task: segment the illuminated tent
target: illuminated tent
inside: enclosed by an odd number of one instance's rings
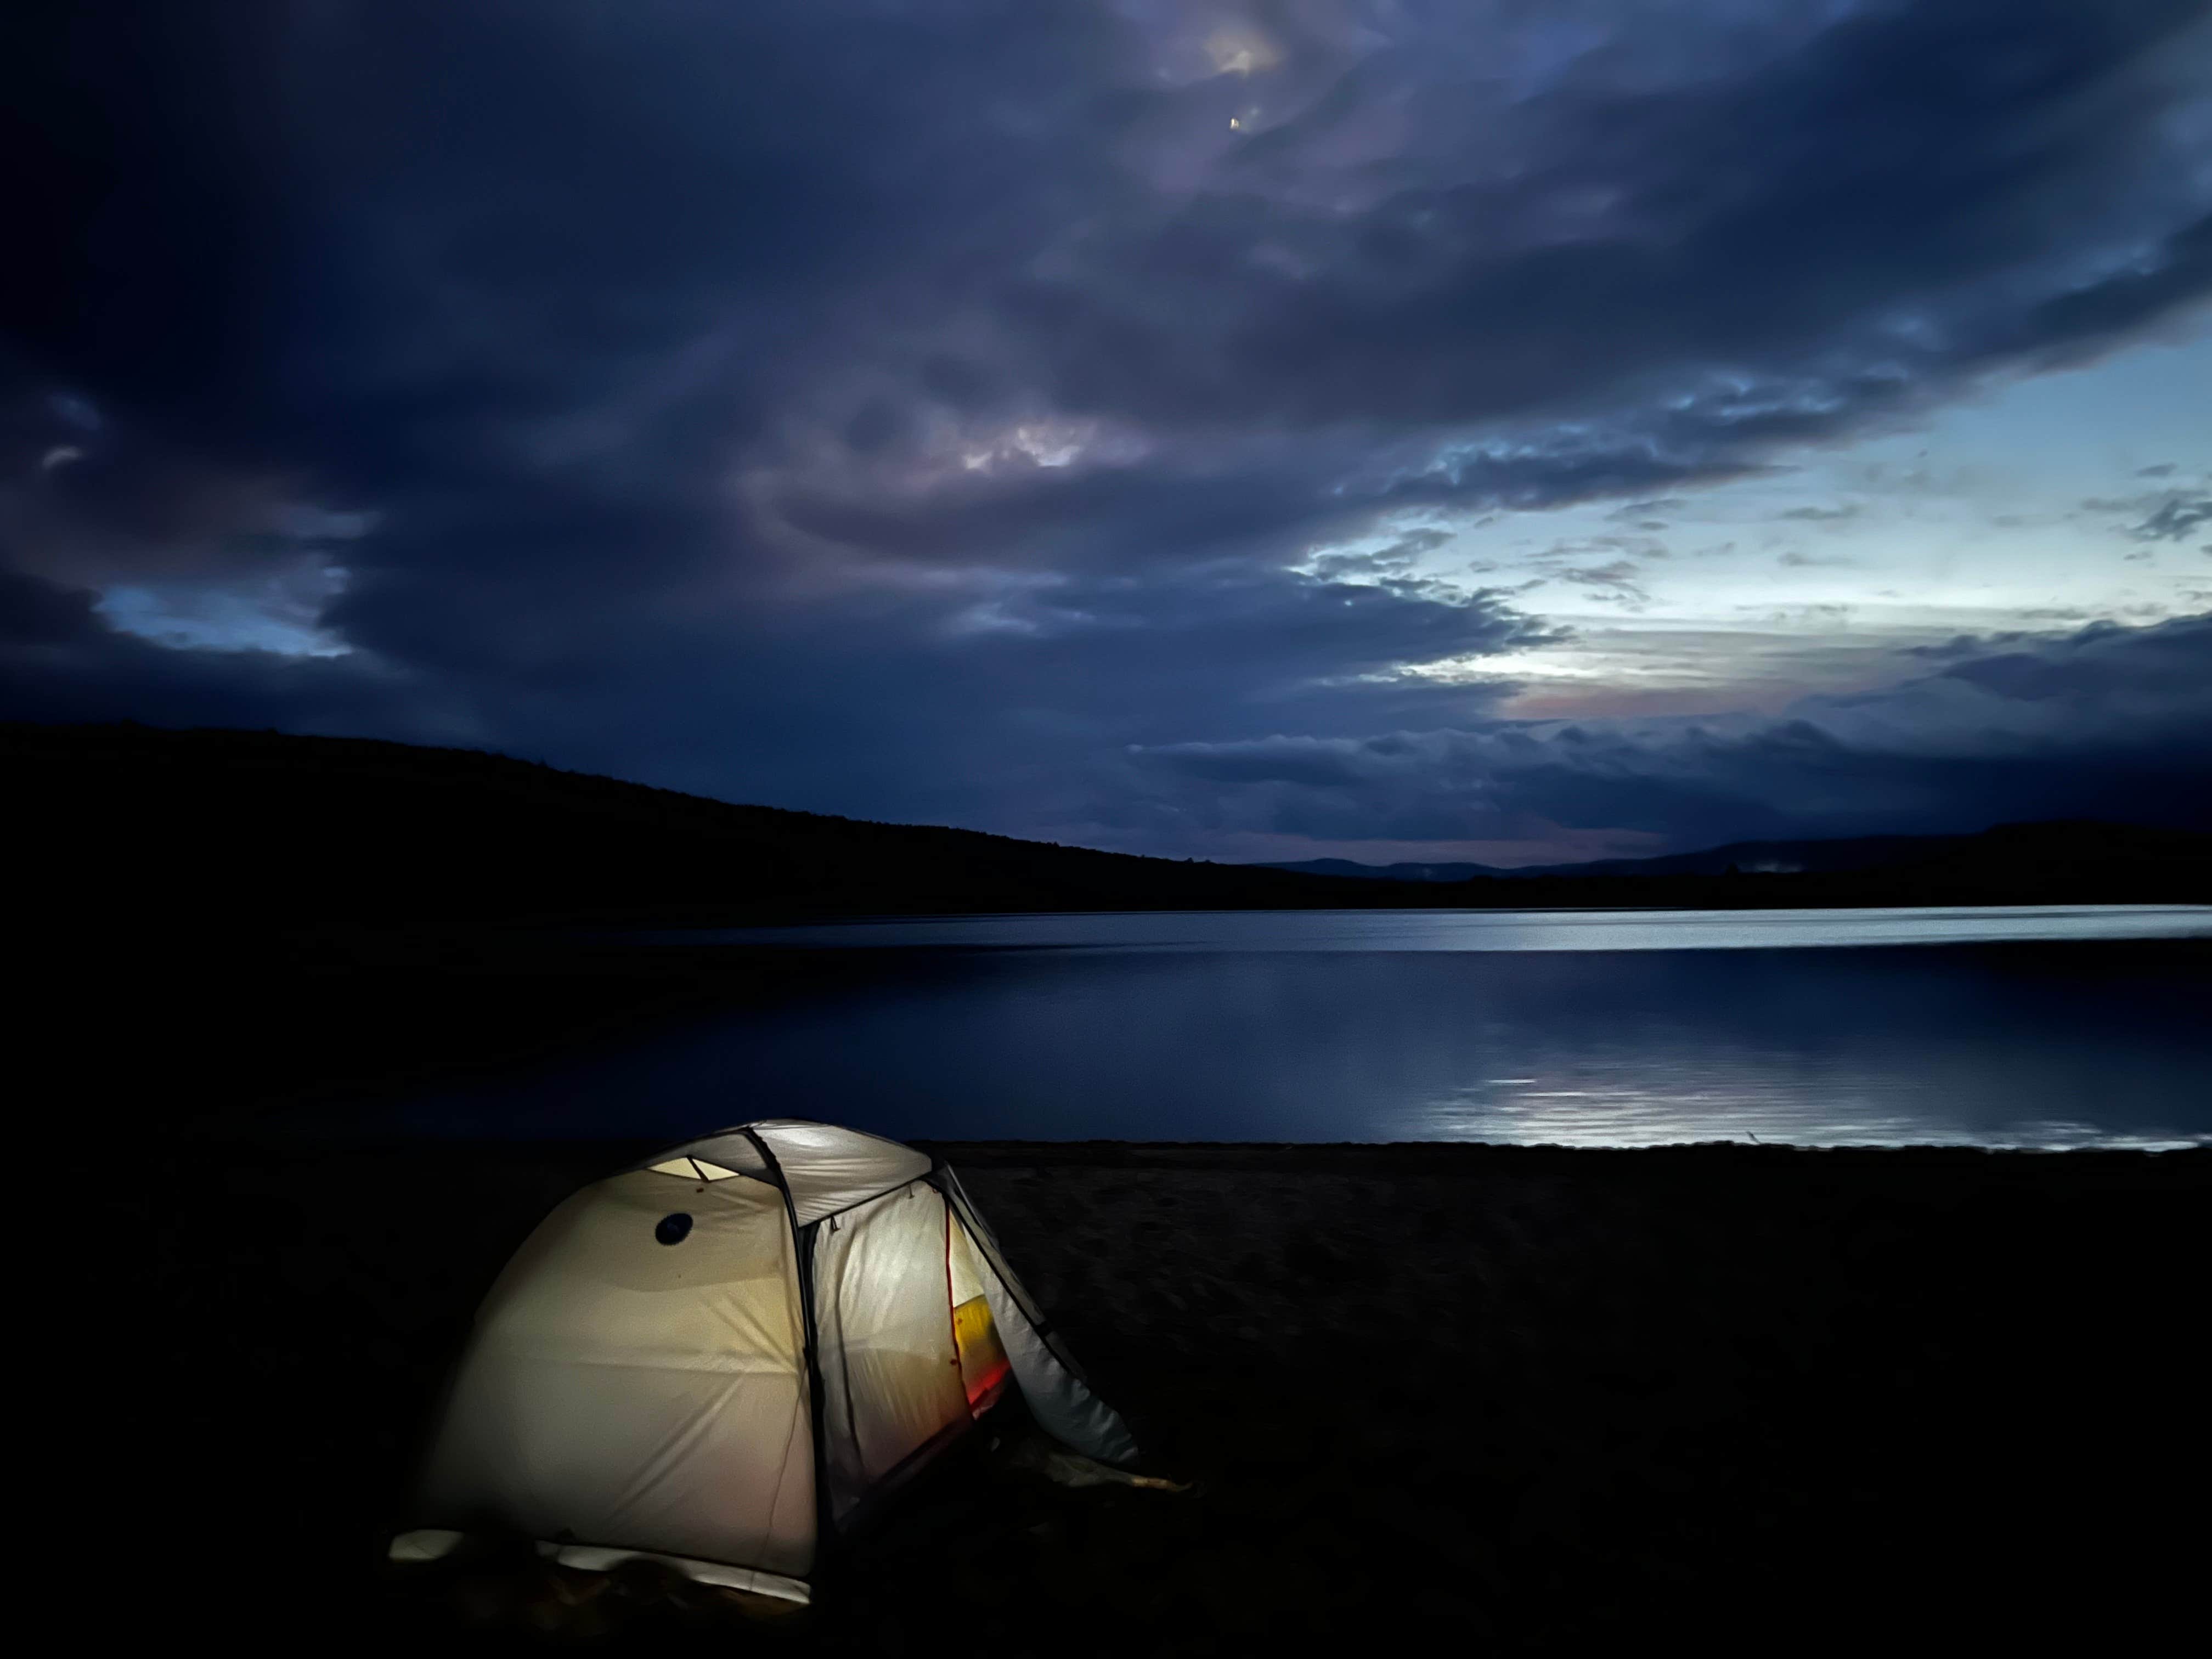
[[[1126,1465],[1137,1449],[1123,1420],[1094,1394],[1019,1284],[951,1171],[915,1150],[852,1130],[797,1121],[764,1121],[714,1134],[584,1188],[556,1209],[520,1248],[483,1301],[436,1431],[418,1500],[422,1527],[393,1540],[395,1560],[442,1556],[478,1528],[521,1532],[562,1564],[592,1570],[647,1555],[702,1581],[802,1601],[820,1553],[1016,1385],[1040,1427],[1086,1456]]]

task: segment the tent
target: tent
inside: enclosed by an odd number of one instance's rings
[[[650,1556],[702,1581],[805,1602],[817,1561],[899,1484],[951,1444],[1012,1386],[1020,1389],[1037,1425],[1078,1453],[1125,1466],[1137,1453],[1127,1425],[1097,1395],[1017,1279],[951,1170],[919,1151],[847,1128],[778,1119],[750,1123],[691,1142],[584,1188],[557,1207],[522,1245],[483,1301],[435,1430],[418,1498],[420,1526],[392,1541],[393,1559],[434,1559],[482,1528],[522,1533],[562,1564],[592,1570]]]

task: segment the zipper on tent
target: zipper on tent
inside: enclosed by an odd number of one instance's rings
[[[971,1419],[975,1417],[973,1399],[969,1398],[966,1368],[963,1362],[959,1338],[957,1310],[955,1302],[951,1258],[954,1221],[951,1205],[941,1192],[936,1192],[944,1217],[943,1259],[946,1309],[952,1349],[951,1363]]]

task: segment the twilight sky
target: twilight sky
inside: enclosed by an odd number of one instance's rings
[[[921,0],[560,3],[560,0],[153,1],[26,9],[0,58],[15,181],[0,296],[0,717],[246,726],[475,745],[724,798],[1186,856],[1553,860],[1785,836],[1972,829],[2018,818],[2083,816],[2212,824],[2212,0]]]

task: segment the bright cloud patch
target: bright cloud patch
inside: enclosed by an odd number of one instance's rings
[[[319,625],[322,611],[346,588],[347,571],[310,559],[246,581],[200,581],[115,585],[104,591],[94,609],[118,630],[176,649],[270,652],[282,656],[325,658],[346,656],[354,647]]]

